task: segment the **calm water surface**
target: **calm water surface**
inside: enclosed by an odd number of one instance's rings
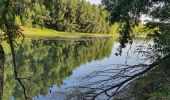
[[[11,59],[10,49],[6,42],[1,42],[1,44],[5,53],[5,61],[3,75],[3,86],[0,87],[2,92],[1,93],[3,100],[23,100],[27,97],[36,100],[62,100],[66,99],[66,97],[70,92],[68,88],[79,85],[88,81],[83,79],[83,77],[95,71],[105,70],[108,69],[121,68],[118,64],[124,64],[133,65],[141,63],[146,63],[141,60],[143,56],[137,52],[135,52],[138,46],[148,46],[143,40],[136,40],[131,44],[127,44],[125,49],[124,47],[121,52],[119,47],[120,45],[116,40],[116,38],[110,38],[108,39],[91,39],[86,41],[84,40],[74,41],[76,40],[45,40],[29,39],[25,39],[17,43],[15,51],[16,55],[15,59],[17,64],[17,74],[24,86],[21,86],[17,80],[15,80],[15,77]],[[104,77],[96,77],[91,81],[102,79]],[[117,80],[113,81],[117,83]]]

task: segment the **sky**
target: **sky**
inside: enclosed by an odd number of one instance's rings
[[[143,23],[145,23],[145,21],[152,20],[151,18],[145,15],[142,15],[141,18],[140,18]],[[101,0],[86,0],[88,1],[92,4],[99,5],[97,4],[101,4]]]
[[[96,4],[97,5],[101,3],[101,0],[87,0],[92,4]]]

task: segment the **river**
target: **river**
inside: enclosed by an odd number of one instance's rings
[[[3,83],[1,87],[0,86],[1,92],[1,98],[4,100],[23,100],[27,98],[37,100],[63,100],[71,98],[74,94],[70,95],[71,91],[75,86],[79,86],[93,82],[106,79],[111,76],[117,75],[121,70],[127,68],[125,67],[141,64],[151,63],[148,61],[142,60],[146,57],[143,54],[138,52],[141,46],[149,47],[147,46],[153,42],[145,41],[142,39],[135,39],[131,44],[126,44],[126,48],[121,48],[119,43],[116,37],[113,38],[100,38],[102,39],[97,38],[84,40],[54,40],[34,39],[26,38],[22,40],[16,40],[15,47],[15,51],[16,57],[15,57],[17,68],[17,74],[19,78],[23,85],[23,86],[16,80],[9,47],[5,41],[1,41],[2,47],[5,53],[5,58],[1,57],[1,61],[5,60],[3,72],[3,80],[2,78]],[[144,68],[137,67],[129,70],[124,71],[122,75],[132,75],[140,72]],[[111,84],[119,82],[127,78],[118,77],[104,84]],[[108,70],[107,73],[104,72],[103,76],[93,76],[94,72],[100,72]],[[91,78],[87,78],[88,75],[92,75]],[[99,86],[96,84],[92,86]]]

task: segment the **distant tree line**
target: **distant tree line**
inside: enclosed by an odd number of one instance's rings
[[[109,13],[100,6],[93,5],[88,2],[85,0],[21,0],[23,1],[14,2],[13,7],[14,5],[13,10],[17,15],[15,15],[15,23],[20,26],[39,27],[44,27],[54,29],[60,31],[79,32],[98,33],[108,33],[109,29],[109,20],[108,22]]]

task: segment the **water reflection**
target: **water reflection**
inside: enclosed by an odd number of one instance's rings
[[[16,55],[15,60],[16,58],[17,70],[17,75],[19,80],[15,80],[15,74],[13,70],[11,57],[10,50],[6,43],[2,43],[5,51],[6,60],[5,64],[4,73],[4,88],[5,88],[4,92],[2,96],[3,100],[8,100],[12,98],[16,99],[17,100],[25,99],[25,97],[31,98],[40,95],[47,95],[49,91],[49,88],[53,86],[51,85],[55,85],[58,87],[63,86],[63,81],[72,74],[73,70],[77,67],[88,62],[91,62],[95,60],[101,60],[106,57],[109,57],[111,53],[113,44],[113,40],[112,38],[108,39],[96,39],[98,38],[87,41],[56,41],[40,40],[36,40],[26,39],[16,47],[15,51]],[[24,86],[21,86],[21,81]],[[24,92],[25,90],[25,96],[23,92]]]
[[[82,65],[75,69],[74,70],[72,75],[63,81],[64,85],[60,87],[55,86],[57,85],[53,85],[50,89],[52,93],[47,94],[49,95],[35,97],[35,99],[42,100],[49,100],[47,99],[54,100],[66,100],[72,98],[73,100],[77,100],[90,99],[88,95],[93,96],[94,92],[93,91],[95,88],[103,90],[112,85],[117,84],[118,84],[126,79],[128,79],[132,75],[136,76],[131,78],[130,81],[144,73],[147,71],[142,71],[146,68],[142,66],[133,66],[135,65],[142,64],[140,63],[144,64],[144,62],[140,59],[143,59],[142,55],[137,52],[135,54],[136,48],[136,47],[141,45],[143,46],[148,45],[144,42],[139,40],[135,40],[132,44],[127,44],[125,49],[123,49],[122,54],[122,56],[116,56],[115,53],[120,45],[117,41],[113,41],[113,47],[111,53],[109,57],[103,59],[90,62]],[[102,98],[101,96],[97,99],[102,100],[107,98],[107,97],[102,95]],[[118,85],[121,86],[125,86],[126,84],[124,81],[123,85]],[[107,79],[111,79],[107,81],[102,81]],[[105,88],[101,87],[99,86],[106,86]],[[90,93],[89,95],[85,93]],[[122,76],[127,75],[124,77]],[[66,90],[64,89],[67,88]]]

